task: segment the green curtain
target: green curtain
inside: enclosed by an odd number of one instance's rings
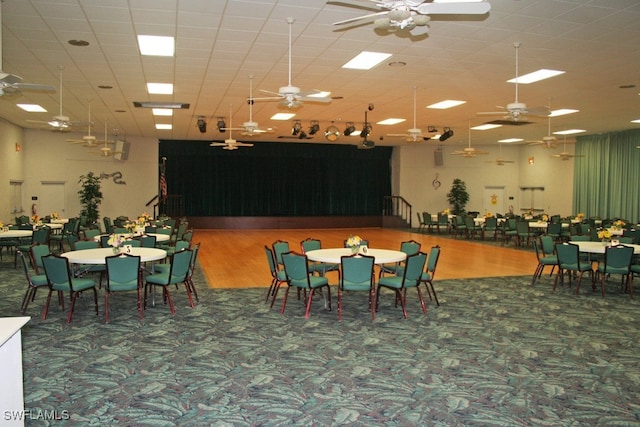
[[[583,157],[576,158],[574,169],[574,181],[573,206],[575,212],[583,212],[588,217],[598,216],[602,218],[621,218],[635,222],[640,221],[640,148],[640,130],[635,129],[624,131],[578,137],[576,145],[575,154]]]
[[[343,215],[381,215],[383,198],[391,194],[391,179],[390,160],[393,147],[379,147],[369,150],[360,150],[352,145],[305,143],[254,143],[254,147],[225,150],[219,147],[210,147],[207,141],[192,141],[160,140],[159,157],[166,157],[166,179],[169,193],[183,196],[185,212],[187,216],[320,216]]]

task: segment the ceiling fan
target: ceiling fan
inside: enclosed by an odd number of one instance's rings
[[[50,85],[38,84],[23,83],[23,79],[19,76],[3,72],[2,61],[2,35],[0,30],[0,96],[18,93],[23,90],[32,91],[55,92],[55,87]],[[0,4],[0,28],[2,28],[2,8]]]
[[[91,134],[91,127],[93,123],[91,120],[91,101],[89,101],[88,112],[88,130],[87,135],[85,135],[80,139],[67,139],[67,142],[74,144],[82,144],[86,147],[90,148],[95,147],[97,143],[106,142],[106,128],[105,131],[105,141],[101,141],[97,140],[95,136]]]
[[[108,138],[107,127],[107,123],[105,119],[104,140],[100,141],[96,141],[104,144],[100,147],[94,143],[91,147],[95,149],[91,151],[103,157],[109,157],[117,154],[121,154],[121,151],[115,151],[108,145],[114,145],[116,141],[109,141]]]
[[[409,32],[413,35],[426,35],[429,31],[428,25],[431,19],[429,15],[447,15],[476,14],[480,15],[488,13],[491,7],[487,1],[471,2],[447,2],[437,3],[429,1],[419,0],[361,0],[370,4],[374,3],[377,8],[369,7],[371,11],[384,9],[381,11],[336,22],[332,25],[341,25],[363,20],[373,21],[375,30],[391,32]],[[346,6],[353,6],[346,4],[340,4]]]
[[[552,155],[552,157],[559,158],[564,161],[564,160],[568,160],[572,158],[579,157],[584,157],[584,155],[577,155],[569,153],[566,149],[566,136],[565,139],[563,146],[563,150],[561,153]]]
[[[245,143],[236,141],[232,136],[232,129],[233,131],[232,122],[232,110],[230,105],[229,111],[230,109],[229,118],[229,127],[224,129],[229,131],[229,137],[222,142],[214,141],[209,144],[210,146],[215,147],[222,147],[226,150],[235,150],[239,147],[251,147],[254,145],[250,143]]]
[[[551,117],[549,114],[548,119],[548,129],[547,136],[544,136],[541,140],[527,141],[527,145],[539,145],[546,149],[555,148],[557,143],[557,138],[551,132]],[[576,142],[572,140],[567,142],[571,143]],[[567,143],[566,138],[564,143]],[[549,108],[550,111],[550,105]]]
[[[501,115],[510,121],[517,122],[526,115],[541,116],[548,116],[550,113],[548,106],[543,106],[528,108],[525,103],[519,101],[518,96],[518,88],[519,90],[518,81],[519,76],[518,65],[518,53],[521,43],[515,42],[513,45],[516,50],[515,83],[515,98],[514,102],[507,104],[506,107],[501,106],[497,106],[504,111],[490,112],[479,112],[478,115]]]
[[[258,123],[253,121],[252,114],[252,109],[254,101],[253,94],[253,85],[252,83],[253,79],[253,75],[249,75],[250,87],[250,91],[248,100],[249,108],[249,121],[243,123],[241,130],[242,130],[242,135],[249,136],[253,136],[257,134],[262,133],[273,132],[273,129],[260,129]]]
[[[57,132],[69,132],[71,127],[75,125],[81,124],[81,122],[71,122],[68,116],[63,115],[63,96],[62,75],[64,67],[60,66],[59,68],[60,72],[60,87],[59,91],[60,109],[59,115],[53,117],[51,121],[47,121],[27,120],[28,123],[43,124],[49,125],[51,130]]]
[[[418,142],[424,140],[424,136],[421,129],[417,128],[416,119],[416,93],[417,89],[415,85],[413,87],[413,128],[407,130],[407,134],[388,134],[388,136],[396,136],[405,137],[406,142]]]
[[[288,65],[288,83],[286,86],[280,87],[277,93],[272,91],[262,90],[260,91],[275,95],[271,97],[255,98],[253,100],[280,100],[279,105],[289,108],[295,108],[301,106],[305,102],[314,102],[329,103],[331,100],[327,93],[315,89],[310,91],[303,91],[298,87],[292,85],[291,69],[292,43],[292,25],[295,19],[290,17],[285,20],[289,26],[289,42]]]
[[[515,161],[503,159],[501,151],[502,143],[499,143],[499,155],[496,159],[492,160],[486,161],[486,163],[494,163],[499,166],[502,166],[507,163],[515,163],[513,162]]]
[[[468,142],[468,146],[462,150],[457,150],[450,153],[453,155],[460,155],[466,158],[473,158],[479,155],[484,155],[489,154],[489,152],[481,150],[471,147],[471,127],[469,123],[469,127],[468,134],[469,132]]]

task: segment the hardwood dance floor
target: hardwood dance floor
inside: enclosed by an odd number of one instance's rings
[[[269,246],[276,240],[288,241],[291,249],[300,252],[300,242],[309,237],[320,239],[323,248],[343,247],[343,242],[351,235],[358,235],[370,241],[370,247],[394,249],[399,249],[401,241],[416,240],[422,244],[422,250],[427,253],[432,246],[438,245],[442,246],[435,279],[471,278],[500,276],[531,275],[538,263],[534,251],[515,249],[511,246],[503,247],[499,245],[487,244],[462,238],[456,239],[430,234],[415,233],[377,228],[366,228],[362,229],[245,230],[195,230],[192,242],[201,242],[198,258],[212,288],[228,288],[269,287],[271,278],[264,250],[264,244]],[[328,275],[331,284],[337,283],[337,273],[333,272]]]

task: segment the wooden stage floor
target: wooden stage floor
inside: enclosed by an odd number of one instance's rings
[[[378,248],[399,249],[401,241],[416,240],[422,244],[422,250],[427,253],[432,246],[441,245],[441,252],[436,272],[435,279],[450,279],[526,275],[532,275],[537,264],[535,252],[531,250],[514,249],[512,245],[504,247],[498,244],[480,242],[428,234],[377,228],[358,229],[232,230],[194,230],[193,243],[201,242],[198,260],[212,288],[234,288],[269,287],[271,278],[264,250],[264,244],[270,246],[276,240],[288,241],[291,249],[300,252],[300,242],[309,237],[320,239],[323,248],[342,247],[345,239],[352,235],[358,235],[370,241],[370,246]],[[329,273],[329,280],[331,284],[337,283],[337,273]]]

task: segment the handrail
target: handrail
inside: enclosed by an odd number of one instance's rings
[[[412,226],[412,205],[406,200],[401,196],[385,196],[383,202],[383,216],[398,216],[408,223],[411,228]]]
[[[148,201],[145,205],[147,207],[156,200],[159,196],[157,195],[156,194],[153,198]]]

